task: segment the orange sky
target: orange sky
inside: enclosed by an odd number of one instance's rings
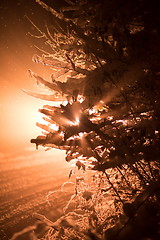
[[[41,134],[41,130],[36,126],[36,122],[41,120],[42,114],[38,112],[38,109],[44,107],[42,106],[48,102],[38,99],[34,98],[28,95],[21,90],[24,89],[28,89],[33,91],[43,93],[42,90],[37,88],[35,79],[28,76],[28,68],[35,72],[39,74],[45,78],[49,80],[50,76],[50,72],[48,68],[39,64],[32,63],[32,52],[27,52],[23,54],[24,59],[16,59],[16,57],[11,55],[11,53],[3,53],[3,56],[7,59],[3,66],[2,71],[0,78],[0,126],[1,130],[0,147],[0,152],[7,151],[11,151],[16,150],[22,147],[28,146],[31,144],[30,141],[31,138],[35,138],[39,134]],[[8,69],[8,60],[13,64],[13,68]]]
[[[46,67],[32,62],[32,55],[37,54],[42,55],[34,46],[36,43],[38,47],[43,47],[43,43],[41,41],[40,46],[38,41],[27,35],[30,30],[33,34],[35,30],[31,24],[24,17],[25,14],[33,20],[37,25],[42,26],[44,21],[48,18],[48,15],[40,20],[40,16],[45,16],[45,13],[40,6],[36,5],[34,0],[32,1],[17,0],[9,3],[3,1],[0,4],[0,16],[1,21],[0,30],[1,34],[0,43],[0,51],[1,55],[0,60],[0,136],[0,152],[10,152],[19,150],[21,148],[31,146],[30,139],[35,137],[42,132],[36,125],[36,121],[40,119],[40,114],[37,109],[40,108],[46,103],[44,101],[32,98],[24,93],[21,89],[25,89],[36,90],[34,79],[30,78],[27,75],[28,68],[46,78],[49,80],[50,73]]]

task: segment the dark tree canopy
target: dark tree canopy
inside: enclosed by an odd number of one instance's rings
[[[159,43],[160,39],[160,21],[157,1],[137,0],[133,1],[119,0],[70,0],[58,1],[45,1],[35,0],[51,14],[53,25],[46,27],[46,33],[39,32],[40,36],[44,38],[47,50],[40,56],[34,55],[33,61],[43,64],[53,70],[50,82],[30,71],[31,76],[35,77],[36,81],[51,90],[51,95],[38,94],[27,91],[32,96],[51,101],[51,105],[46,105],[38,111],[45,115],[46,125],[36,124],[45,131],[43,135],[31,140],[33,144],[66,150],[66,161],[76,160],[76,164],[79,169],[88,168],[105,173],[109,182],[120,199],[120,196],[108,178],[107,169],[116,169],[119,173],[123,169],[131,171],[137,176],[143,188],[149,184],[153,187],[147,189],[147,199],[159,186],[155,185],[159,180],[160,140],[160,51]],[[59,106],[53,104],[57,101],[62,101]],[[144,199],[145,191],[139,199]]]
[[[43,99],[54,101],[63,100],[67,100],[67,104],[56,107],[47,105],[40,111],[47,116],[48,126],[39,125],[49,133],[31,141],[37,144],[59,148],[67,151],[67,160],[80,156],[85,160],[92,157],[97,160],[92,162],[94,169],[103,170],[112,167],[119,166],[125,163],[133,163],[143,159],[147,161],[159,161],[159,127],[160,83],[159,60],[160,56],[159,45],[159,23],[158,10],[156,2],[152,1],[61,1],[59,9],[56,10],[43,2],[36,0],[39,4],[52,14],[54,23],[51,29],[47,28],[47,33],[43,35],[46,44],[51,47],[50,53],[39,56],[34,56],[34,61],[39,62],[53,69],[52,82],[49,82],[31,72],[37,81],[41,83],[51,90],[53,94],[49,96],[32,94]],[[59,127],[58,131],[54,131],[49,127],[53,124],[57,124]],[[53,1],[47,3],[56,8]]]

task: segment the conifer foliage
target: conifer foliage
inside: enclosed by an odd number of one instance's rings
[[[31,140],[31,142],[49,148],[56,148],[66,150],[66,161],[76,160],[77,168],[84,170],[88,168],[102,173],[106,176],[118,199],[124,204],[118,191],[110,180],[107,171],[113,169],[122,175],[124,170],[123,180],[127,181],[127,171],[132,172],[137,178],[140,184],[139,190],[146,189],[139,198],[140,203],[136,198],[133,211],[126,204],[124,209],[127,219],[122,225],[105,232],[105,239],[133,239],[127,235],[134,231],[132,223],[133,217],[138,210],[140,205],[146,201],[151,195],[158,198],[159,184],[160,136],[160,81],[159,16],[156,1],[137,0],[133,1],[117,0],[113,1],[107,0],[68,0],[60,1],[60,7],[56,7],[56,1],[47,1],[35,0],[51,14],[54,22],[53,26],[46,27],[46,33],[39,32],[40,36],[44,38],[45,43],[50,49],[50,53],[44,52],[41,57],[36,55],[32,58],[36,63],[40,63],[53,70],[50,81],[45,79],[30,71],[30,75],[34,77],[38,83],[42,84],[51,91],[51,95],[26,92],[32,96],[51,101],[51,105],[45,105],[39,111],[44,115],[45,125],[36,123],[44,130],[43,135]],[[59,107],[53,103],[61,101]],[[130,223],[132,226],[125,231]],[[143,214],[139,213],[142,221]],[[141,237],[134,236],[136,240]]]

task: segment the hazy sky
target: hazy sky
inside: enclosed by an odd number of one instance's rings
[[[33,34],[38,35],[35,29],[25,16],[29,17],[35,24],[43,30],[46,23],[49,24],[51,19],[50,15],[33,0],[16,0],[12,1],[6,0],[1,0],[0,3],[0,74],[0,152],[9,152],[26,146],[30,146],[30,139],[36,137],[39,132],[40,135],[41,131],[38,127],[34,126],[40,115],[38,112],[38,108],[43,106],[44,102],[26,95],[21,89],[25,89],[36,90],[34,79],[30,78],[27,73],[27,70],[30,69],[35,72],[48,79],[50,74],[47,68],[41,65],[32,62],[32,55],[37,54],[42,55],[34,46],[35,45],[42,48],[45,47],[42,40],[35,39],[28,34],[29,31]]]

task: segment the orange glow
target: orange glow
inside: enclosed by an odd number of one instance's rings
[[[30,139],[35,138],[42,133],[42,129],[36,126],[36,122],[43,124],[49,124],[43,119],[43,115],[37,110],[40,108],[46,103],[48,102],[31,97],[24,93],[21,89],[13,87],[14,86],[9,85],[6,92],[0,95],[0,102],[1,100],[0,109],[1,114],[0,121],[1,131],[0,146],[0,152],[6,151],[8,152],[20,149],[24,146],[31,146]],[[50,126],[53,130],[57,130],[57,126],[54,124]]]
[[[74,121],[75,125],[79,125],[80,122],[78,118],[77,117],[75,123]]]
[[[32,56],[35,54],[42,54],[33,45],[37,43],[31,37],[27,36],[27,32],[32,28],[22,16],[25,15],[22,5],[20,13],[18,11],[16,3],[9,3],[9,7],[2,11],[2,15],[7,12],[8,16],[2,16],[7,20],[2,24],[4,28],[1,35],[3,36],[0,43],[1,54],[0,63],[1,72],[0,77],[0,126],[1,130],[0,145],[0,152],[7,152],[18,151],[23,147],[31,147],[30,139],[36,137],[42,130],[35,126],[37,121],[40,117],[38,112],[38,108],[42,108],[45,102],[28,96],[20,90],[23,89],[30,89],[34,91],[33,86],[35,82],[33,78],[28,78],[27,70],[29,69],[42,76],[49,79],[52,71],[48,68],[40,64],[36,64],[32,62]],[[22,17],[17,18],[18,13]],[[24,26],[26,26],[27,30]]]
[[[69,125],[74,126],[80,125],[79,124],[80,122],[78,118],[77,117],[75,121],[69,121]]]
[[[44,104],[51,104],[49,102],[32,97],[23,92],[21,89],[28,89],[34,92],[37,91],[37,86],[35,86],[35,79],[28,77],[27,70],[30,69],[49,80],[52,71],[46,67],[32,62],[32,54],[25,52],[23,60],[19,59],[15,59],[12,54],[6,53],[2,67],[3,70],[0,79],[0,125],[1,129],[0,148],[0,152],[7,152],[18,151],[22,148],[33,146],[34,145],[30,143],[30,139],[34,138],[42,134],[42,130],[36,126],[36,122],[39,122],[43,124],[43,115],[37,111],[38,109],[43,107]],[[13,66],[15,65],[15,69],[9,68],[8,59],[11,59]],[[52,129],[56,130],[57,126],[52,125]],[[42,86],[38,91],[42,93]],[[46,95],[46,89],[45,92]]]

